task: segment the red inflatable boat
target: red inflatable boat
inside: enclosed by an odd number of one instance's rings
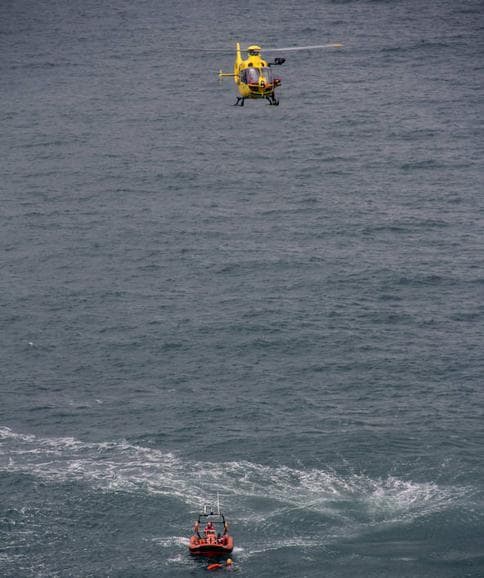
[[[212,557],[217,557],[226,554],[230,554],[234,548],[233,538],[228,532],[228,527],[224,515],[219,511],[215,513],[211,510],[209,512],[205,506],[204,512],[199,514],[198,518],[194,526],[194,533],[190,538],[188,547],[191,554]]]

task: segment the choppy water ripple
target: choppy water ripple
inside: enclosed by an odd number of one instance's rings
[[[0,527],[4,540],[5,568],[11,567],[15,559],[23,569],[26,562],[23,552],[42,530],[43,522],[54,516],[54,527],[51,531],[52,544],[59,543],[63,523],[56,511],[55,495],[59,492],[76,496],[63,516],[83,525],[82,501],[94,492],[102,492],[108,501],[123,501],[122,496],[133,496],[127,501],[141,502],[155,499],[159,504],[172,502],[173,520],[168,523],[169,528],[183,532],[199,508],[222,489],[222,502],[230,508],[230,522],[242,538],[234,553],[242,564],[274,551],[301,550],[309,553],[317,551],[331,555],[349,541],[372,540],[382,532],[429,524],[438,517],[461,524],[482,524],[478,488],[404,480],[391,476],[384,479],[373,479],[364,474],[320,469],[304,470],[282,466],[273,467],[250,462],[219,462],[186,460],[175,454],[122,441],[116,442],[88,443],[72,438],[42,438],[2,428],[0,432],[0,470],[26,489],[32,485],[54,490],[54,498],[48,489],[47,504],[12,506],[4,511]],[[191,567],[186,555],[187,534],[162,536],[162,528],[150,521],[149,526],[153,544],[162,552],[162,568],[179,570]],[[104,513],[89,514],[93,526],[105,524]],[[147,515],[151,517],[152,506],[147,506]],[[183,519],[175,511],[186,513]]]
[[[299,510],[330,514],[333,506],[335,515],[340,511],[350,515],[351,509],[347,504],[353,504],[355,513],[359,512],[369,523],[378,522],[404,521],[406,517],[421,516],[454,506],[473,491],[469,487],[441,487],[434,483],[416,483],[391,477],[374,480],[365,475],[350,473],[346,475],[329,470],[302,470],[286,467],[272,467],[244,461],[235,462],[187,461],[174,454],[125,442],[86,443],[72,438],[46,438],[16,433],[4,427],[0,431],[1,470],[6,472],[19,473],[61,483],[74,481],[108,491],[144,492],[178,497],[189,506],[200,508],[222,489],[226,501],[269,500],[271,510],[267,517],[271,518]],[[248,515],[251,519],[255,512],[248,511]]]

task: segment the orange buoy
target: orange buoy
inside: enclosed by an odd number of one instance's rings
[[[213,563],[209,565],[208,564],[207,570],[211,571],[214,570],[218,569],[223,567],[223,565],[219,563]]]

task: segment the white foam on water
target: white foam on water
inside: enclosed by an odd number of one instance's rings
[[[0,428],[0,470],[20,472],[55,481],[77,481],[89,483],[99,489],[126,491],[141,491],[178,496],[186,499],[190,503],[199,503],[199,495],[194,495],[185,482],[186,474],[185,464],[172,454],[153,449],[136,446],[123,441],[119,442],[85,443],[70,437],[58,438],[41,438],[31,435],[18,434],[7,428]]]
[[[326,541],[322,539],[309,539],[303,536],[297,537],[294,537],[268,541],[261,543],[247,551],[243,551],[239,553],[241,559],[247,559],[255,555],[277,550],[289,548],[306,549],[322,548],[326,550]],[[236,550],[234,547],[234,553]]]
[[[421,516],[446,509],[452,505],[458,497],[466,493],[466,489],[448,488],[443,488],[434,483],[417,483],[409,481],[403,481],[391,476],[383,480],[370,481],[367,485],[366,503],[368,516],[378,524],[381,520],[390,521],[397,519],[401,521],[410,520],[417,516]]]
[[[83,442],[72,437],[48,438],[16,433],[4,426],[0,431],[0,470],[25,473],[56,482],[77,481],[103,491],[138,492],[176,497],[197,510],[222,489],[224,500],[233,504],[232,513],[240,524],[271,524],[287,514],[295,515],[310,512],[353,524],[401,523],[451,507],[470,490],[465,488],[445,487],[432,483],[406,481],[390,476],[384,479],[372,479],[362,473],[342,475],[330,470],[306,470],[290,468],[285,466],[273,467],[245,461],[216,463],[184,460],[172,453],[131,444],[125,441],[95,443]],[[254,500],[259,501],[259,507],[254,507]]]
[[[176,555],[165,559],[165,564],[169,565],[184,566],[193,566],[193,565],[192,561],[188,558],[185,552],[184,553],[180,553]]]
[[[171,566],[192,566],[193,562],[187,554],[188,539],[175,536],[166,538],[156,539],[152,541],[163,548],[171,549],[171,556],[164,558],[164,564]],[[176,550],[173,552],[174,547]]]
[[[185,536],[171,536],[167,537],[154,538],[152,541],[161,547],[166,548],[172,548],[175,546],[181,546],[186,547],[189,543],[189,539]]]

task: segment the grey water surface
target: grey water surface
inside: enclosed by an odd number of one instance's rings
[[[0,249],[0,575],[8,577],[206,576],[207,561],[190,558],[186,545],[198,510],[219,493],[235,542],[233,557],[238,575],[249,577],[476,577],[484,575],[484,489],[483,62],[483,3],[477,0],[419,2],[410,0],[193,1],[3,0],[0,4]],[[342,42],[342,49],[280,53],[288,59],[281,69],[280,107],[254,100],[236,108],[233,80],[218,81],[218,70],[231,71],[234,42],[284,47]]]

